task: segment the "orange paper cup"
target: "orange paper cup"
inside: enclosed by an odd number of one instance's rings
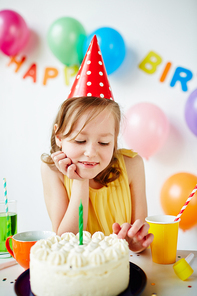
[[[29,268],[30,254],[30,250],[33,245],[39,240],[41,239],[45,239],[51,236],[55,235],[55,233],[50,231],[30,231],[26,232],[18,233],[12,236],[9,236],[6,240],[6,247],[11,256],[15,258],[18,263],[24,268],[27,269]],[[10,240],[12,240],[12,244],[13,252],[10,247]]]
[[[175,263],[176,259],[177,246],[178,234],[178,230],[180,218],[178,221],[174,222],[175,217],[177,216],[165,215],[157,215],[155,216],[150,216],[145,219],[146,221],[150,226],[149,233],[153,233],[154,237],[153,241],[151,244],[151,248],[152,258],[153,262],[161,264],[171,264]]]

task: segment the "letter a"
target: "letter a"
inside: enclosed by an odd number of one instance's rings
[[[24,79],[29,76],[30,77],[32,78],[34,83],[36,82],[36,73],[37,69],[36,64],[32,64],[26,73],[24,74],[23,79]]]

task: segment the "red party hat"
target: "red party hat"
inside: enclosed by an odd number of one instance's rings
[[[86,96],[91,96],[104,98],[114,100],[110,85],[108,79],[107,74],[101,53],[96,36],[95,34],[87,51],[80,68],[73,84],[68,98]]]

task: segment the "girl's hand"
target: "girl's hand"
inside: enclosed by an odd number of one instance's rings
[[[149,227],[148,223],[144,223],[139,219],[138,218],[132,225],[128,223],[125,223],[120,226],[118,223],[114,223],[113,226],[113,232],[118,235],[118,238],[126,239],[129,245],[130,250],[137,253],[142,251],[149,246],[151,242],[152,242],[154,237],[152,233],[148,233]]]
[[[54,153],[51,156],[54,162],[54,163],[59,171],[64,175],[66,175],[69,179],[73,179],[82,180],[80,176],[78,174],[76,170],[78,169],[74,163],[73,165],[71,159],[67,157],[65,153],[61,151],[59,151]]]

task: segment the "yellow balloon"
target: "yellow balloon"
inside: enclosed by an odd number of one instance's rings
[[[192,174],[188,173],[181,172],[183,173],[178,173],[173,175],[166,180],[162,187],[161,192],[160,198],[162,207],[165,213],[169,215],[178,215],[178,214],[197,183],[197,176]],[[181,216],[180,228],[184,230],[188,230],[197,224],[197,191],[194,195]]]

